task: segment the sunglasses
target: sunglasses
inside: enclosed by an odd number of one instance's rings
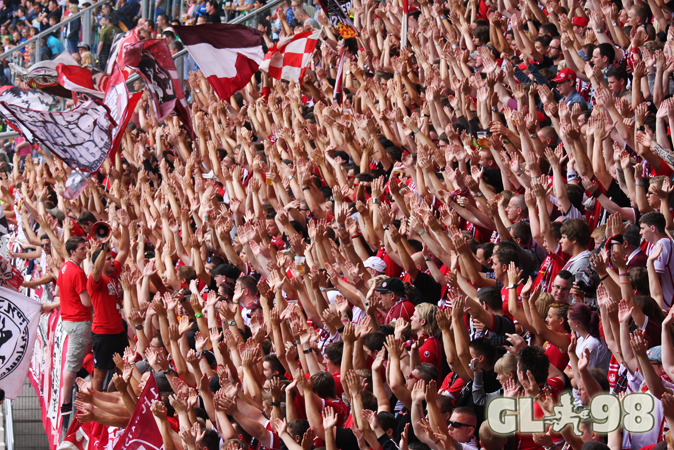
[[[454,428],[469,427],[473,427],[472,425],[461,423],[462,422],[449,421],[448,424]]]

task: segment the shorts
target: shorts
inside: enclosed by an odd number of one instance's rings
[[[62,326],[68,337],[68,345],[66,357],[65,369],[76,374],[82,367],[84,358],[89,351],[91,344],[91,331],[92,321],[73,322],[67,321],[62,321]]]
[[[118,352],[120,356],[123,356],[126,348],[129,344],[126,331],[124,331],[118,334],[98,334],[91,332],[91,339],[93,347],[94,359],[94,368],[107,371],[115,368],[116,366],[113,360],[113,355]]]

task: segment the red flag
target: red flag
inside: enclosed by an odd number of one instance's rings
[[[262,31],[241,25],[221,24],[204,24],[195,26],[173,26],[172,28],[179,37],[217,94],[222,100],[229,101],[231,96],[237,91],[245,87],[257,70],[264,57],[262,46]]]
[[[113,450],[128,450],[153,449],[159,449],[163,448],[163,440],[154,418],[150,410],[151,404],[156,400],[161,400],[154,376],[150,376],[141,395],[138,400],[132,416],[122,435],[118,440]]]
[[[130,100],[124,74],[116,63],[113,70],[105,95],[104,104],[109,108],[111,116],[116,124],[112,131],[112,144],[109,156],[113,162],[117,148],[136,105],[142,94],[137,92]]]
[[[161,39],[145,40],[125,46],[124,64],[134,69],[141,76],[152,96],[158,120],[162,121],[169,113],[175,109],[191,135],[194,136],[191,122],[191,118],[175,65],[166,40]]]
[[[67,65],[62,63],[57,65],[56,70],[58,74],[58,81],[60,85],[69,90],[74,92],[87,94],[96,98],[103,98],[105,93],[96,89],[91,72],[87,69],[79,66],[71,65]]]

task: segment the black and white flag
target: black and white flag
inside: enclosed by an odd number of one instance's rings
[[[4,390],[7,398],[14,400],[21,394],[31,362],[41,311],[41,304],[19,293],[0,286],[0,384]]]
[[[71,110],[60,112],[37,111],[23,108],[3,102],[0,103],[8,112],[8,121],[32,143],[38,142],[64,161],[68,165],[72,168],[78,168],[83,172],[94,173],[102,164],[112,148],[112,129],[117,125],[110,115],[109,111],[105,106],[91,100],[79,105]],[[26,130],[32,134],[32,139],[27,135]]]

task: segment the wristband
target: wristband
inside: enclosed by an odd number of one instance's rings
[[[427,232],[424,230],[420,232],[419,235],[420,237]]]
[[[280,407],[281,405],[280,401],[272,401],[271,405],[273,406]]]
[[[198,318],[199,318],[203,317],[203,313],[199,312],[197,312],[196,314],[195,312],[195,317]]]
[[[350,236],[351,239],[355,239],[360,237],[363,235],[359,234],[357,234]]]
[[[627,273],[623,273],[618,275],[621,277],[629,277],[629,274]]]
[[[311,347],[310,349],[307,349],[303,350],[304,355],[305,354],[308,354],[312,352],[312,351]]]
[[[600,278],[599,281],[602,282],[607,278],[608,278],[609,275],[608,272],[605,276]]]
[[[302,191],[309,190],[312,188],[308,186],[307,186],[303,188]]]
[[[296,345],[299,346],[301,345],[301,342],[300,341],[296,341]]]
[[[639,182],[637,182],[636,181],[635,186],[639,186],[643,187],[644,185],[643,181]]]
[[[628,282],[620,281],[620,284],[631,285],[631,282],[627,281]]]
[[[143,328],[143,326],[141,325],[136,325],[135,328],[137,330],[142,330]]]
[[[235,305],[239,305],[241,303],[237,301],[235,301],[231,302]]]
[[[338,329],[337,328],[337,332],[341,334],[344,330],[344,326]]]

